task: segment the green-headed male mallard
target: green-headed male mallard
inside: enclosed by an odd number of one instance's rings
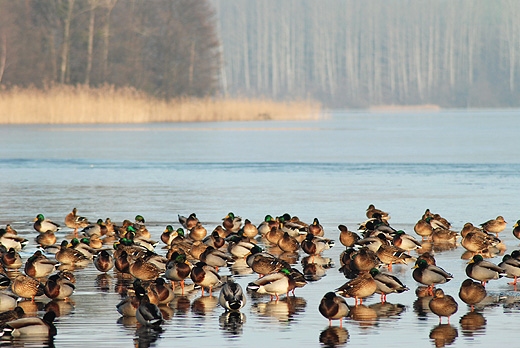
[[[494,279],[498,279],[506,275],[505,271],[500,267],[496,265],[491,262],[484,260],[483,255],[477,254],[469,261],[466,267],[465,271],[467,276],[471,278],[480,281],[484,287],[486,282]]]
[[[377,293],[381,294],[381,301],[382,303],[386,302],[386,295],[392,293],[401,293],[410,289],[402,283],[397,277],[389,273],[381,273],[377,268],[373,268],[370,272],[370,274],[374,279],[377,285],[376,292]]]
[[[520,277],[520,260],[518,260],[513,257],[509,254],[505,255],[504,255],[502,260],[498,265],[498,267],[502,268],[505,272],[506,273],[506,277],[511,278],[515,279],[514,280],[514,281],[508,284],[513,285],[516,287],[517,283],[517,278]]]
[[[197,285],[201,286],[201,292],[204,297],[204,288],[209,288],[209,295],[212,296],[212,289],[217,286],[221,284],[221,278],[214,267],[208,265],[204,262],[201,261],[196,263],[194,267],[191,270],[190,276],[193,282]]]
[[[57,262],[53,260],[48,259],[39,249],[33,255],[28,258],[25,264],[24,269],[25,273],[29,276],[36,278],[41,278],[46,277],[55,271]]]
[[[222,225],[226,230],[232,233],[235,233],[239,231],[242,226],[242,218],[239,216],[235,216],[234,212],[230,212],[221,220],[223,220]]]
[[[254,291],[260,294],[269,294],[272,300],[273,296],[276,297],[276,301],[278,301],[280,295],[284,294],[288,295],[289,292],[295,289],[296,285],[295,281],[291,275],[291,270],[286,268],[282,268],[279,272],[268,274],[248,284],[247,289]]]
[[[412,276],[416,281],[420,283],[428,286],[429,295],[433,295],[433,289],[434,285],[438,284],[442,284],[447,282],[454,278],[453,276],[440,267],[433,265],[429,265],[426,259],[417,260],[415,265],[413,268]]]
[[[56,232],[61,228],[59,224],[55,223],[52,221],[45,218],[43,214],[38,214],[34,220],[34,222],[33,226],[35,230],[41,233],[50,231],[52,232]]]
[[[191,269],[190,265],[186,261],[186,255],[178,252],[174,252],[170,257],[170,259],[166,265],[166,270],[164,276],[171,281],[172,287],[174,289],[174,282],[179,280],[182,291],[182,294],[184,294],[185,280],[191,273]]]
[[[42,319],[35,317],[29,317],[17,319],[6,323],[3,329],[2,337],[18,337],[22,338],[27,337],[45,337],[50,338],[56,335],[57,331],[54,322],[56,315],[54,311],[47,311]]]

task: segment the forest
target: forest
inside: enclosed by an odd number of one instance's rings
[[[19,0],[0,0],[0,84],[2,88],[23,87],[45,88],[54,85],[131,87],[166,100],[183,97],[264,98],[281,101],[313,99],[330,108],[364,108],[385,105],[437,105],[444,108],[520,107],[520,0],[321,0],[250,1],[246,0]]]

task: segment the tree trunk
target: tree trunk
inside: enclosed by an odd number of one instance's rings
[[[68,0],[67,16],[64,20],[63,30],[64,28],[63,41],[61,55],[60,79],[60,83],[65,83],[65,79],[67,71],[68,65],[68,59],[70,43],[70,25],[72,20],[72,16],[74,4],[75,0]]]

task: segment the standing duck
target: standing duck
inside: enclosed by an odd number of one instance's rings
[[[334,246],[334,241],[316,236],[311,233],[307,233],[306,238],[301,243],[301,247],[304,252],[312,257],[312,260],[314,260],[314,256],[321,254],[323,251],[328,249]]]
[[[433,265],[428,264],[427,259],[422,259],[418,260],[413,268],[412,277],[418,282],[424,285],[428,286],[428,292],[433,296],[433,287],[437,284],[442,284],[447,282],[454,278],[453,276],[440,267]]]
[[[377,268],[373,268],[370,272],[370,274],[374,279],[376,283],[377,287],[375,292],[381,294],[381,303],[386,302],[386,295],[392,293],[401,293],[410,289],[404,285],[397,277],[389,273],[381,273]]]
[[[195,227],[199,221],[195,213],[192,213],[187,217],[179,215],[178,216],[178,220],[185,229],[189,231]]]
[[[491,233],[495,233],[498,239],[498,233],[502,232],[505,228],[507,224],[507,223],[502,216],[497,216],[496,219],[492,219],[485,222],[479,225],[484,229],[484,231]]]
[[[226,231],[230,232],[231,233],[235,233],[239,231],[242,226],[242,218],[238,216],[235,216],[233,212],[229,212],[222,220],[223,220],[222,225]]]
[[[159,277],[153,281],[150,285],[150,289],[154,291],[157,295],[158,300],[158,304],[167,304],[171,302],[174,298],[175,296],[172,287],[168,284],[166,282],[164,278],[160,277]]]
[[[501,262],[497,265],[504,270],[506,274],[506,277],[511,278],[515,279],[514,280],[514,281],[508,284],[513,285],[516,287],[517,283],[517,278],[520,277],[520,260],[515,259],[515,258],[508,254],[503,256],[502,262]]]
[[[51,231],[46,231],[48,232],[39,233],[35,238],[36,243],[37,243],[43,247],[48,247],[56,244],[57,240],[55,233]]]
[[[275,297],[277,302],[279,300],[279,296],[283,294],[287,294],[286,295],[296,287],[296,284],[294,280],[291,275],[291,271],[287,268],[283,268],[278,272],[269,274],[264,276],[260,278],[255,281],[248,284],[247,289],[254,291],[260,294],[268,294],[271,296],[271,300]]]
[[[368,219],[370,219],[374,218],[374,214],[380,214],[378,215],[382,218],[380,219],[386,220],[390,219],[389,213],[379,209],[375,208],[374,204],[370,204],[367,209],[366,211],[366,215]]]
[[[338,296],[333,292],[327,292],[321,300],[318,309],[323,316],[329,320],[329,326],[332,326],[332,320],[340,320],[340,327],[342,327],[343,318],[349,315],[350,309],[344,298]]]
[[[185,280],[191,273],[191,269],[190,265],[186,261],[186,255],[178,252],[174,252],[170,257],[170,259],[166,265],[166,270],[164,276],[171,281],[172,287],[174,289],[174,282],[179,280],[182,291],[182,294],[184,294]]]
[[[77,215],[77,210],[78,209],[74,208],[73,209],[65,218],[65,224],[68,228],[73,229],[74,236],[77,236],[77,230],[81,228],[82,229],[88,226],[89,222],[87,218]]]
[[[469,261],[466,267],[465,271],[467,276],[471,278],[480,281],[484,287],[488,280],[498,279],[506,275],[505,271],[500,267],[496,265],[491,262],[484,260],[482,255],[477,254]]]
[[[436,289],[433,297],[429,302],[429,307],[431,311],[439,317],[439,323],[441,323],[443,316],[448,318],[448,325],[451,315],[457,312],[458,308],[458,304],[452,296],[446,295],[442,289]]]
[[[429,239],[433,232],[433,229],[430,223],[431,217],[426,218],[426,220],[422,219],[421,219],[415,224],[414,229],[415,233],[420,236],[421,236],[422,240]]]
[[[319,218],[314,218],[313,221],[313,223],[308,226],[308,232],[311,233],[316,236],[323,237],[324,235],[324,231],[323,227],[320,223],[318,219]]]
[[[57,262],[49,259],[38,249],[33,255],[28,258],[25,264],[24,268],[25,274],[31,277],[36,278],[42,278],[46,277],[55,271]]]
[[[269,232],[270,232],[273,227],[279,227],[279,222],[270,215],[266,215],[264,218],[264,221],[263,221],[259,224],[257,228],[259,233],[263,236]]]
[[[191,270],[190,276],[193,282],[197,285],[201,286],[201,292],[204,297],[204,288],[209,288],[209,295],[212,296],[212,289],[221,283],[221,279],[215,268],[206,264],[206,263],[201,261],[196,263],[194,267]]]
[[[38,214],[34,220],[33,228],[37,231],[41,233],[49,231],[53,232],[57,232],[61,228],[59,224],[55,223],[52,221],[45,218],[43,214]]]
[[[93,263],[97,270],[103,273],[106,273],[111,270],[114,266],[114,259],[112,255],[106,250],[101,250],[94,258]]]
[[[87,266],[91,261],[86,257],[79,251],[69,247],[69,244],[67,240],[63,240],[60,245],[60,249],[56,252],[55,256],[56,260],[62,264],[71,265],[78,267],[83,267]]]
[[[416,240],[413,236],[407,234],[403,231],[402,230],[398,230],[394,235],[393,239],[392,244],[400,249],[408,252],[419,248],[421,247],[421,243]]]
[[[459,296],[461,300],[470,306],[473,312],[474,305],[482,301],[486,297],[487,293],[485,288],[483,285],[468,278],[462,282],[459,292]]]
[[[219,267],[231,266],[235,261],[231,256],[226,253],[219,250],[209,245],[200,256],[199,260],[210,266],[214,267],[218,271]]]
[[[146,327],[159,327],[163,322],[163,317],[161,312],[157,305],[150,302],[150,298],[146,293],[136,292],[136,295],[139,301],[139,305],[136,311],[136,318],[138,322],[142,325]]]
[[[341,244],[348,248],[354,246],[361,238],[358,234],[352,231],[348,230],[347,226],[341,224],[337,226],[340,232],[339,238],[341,243]]]
[[[344,284],[335,291],[345,297],[351,297],[355,298],[355,305],[362,304],[364,298],[368,297],[375,293],[377,289],[377,285],[374,279],[368,271],[360,272],[358,276]]]
[[[239,311],[246,303],[246,297],[241,286],[233,280],[228,278],[227,282],[223,285],[220,291],[219,298],[219,304],[227,311]]]
[[[245,219],[244,224],[241,229],[242,233],[243,236],[247,238],[251,239],[256,237],[258,233],[258,229],[257,228],[249,219]]]

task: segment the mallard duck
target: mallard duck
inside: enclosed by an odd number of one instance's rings
[[[279,248],[283,251],[291,253],[297,252],[300,248],[300,243],[294,237],[290,236],[288,232],[284,232],[282,236],[278,241],[277,244]]]
[[[407,234],[402,230],[399,230],[394,234],[392,244],[397,247],[403,250],[404,251],[411,251],[417,249],[421,247],[421,243],[418,241],[412,236]]]
[[[500,241],[495,240],[494,237],[489,236],[486,232],[477,230],[466,232],[461,241],[461,245],[467,250],[474,253],[486,252],[489,248],[497,245]]]
[[[263,236],[269,232],[270,232],[273,227],[279,227],[279,222],[270,215],[266,215],[264,218],[264,221],[263,221],[259,224],[257,228],[259,233]]]
[[[486,282],[494,279],[498,279],[506,275],[505,271],[500,267],[496,265],[491,262],[484,260],[483,255],[477,254],[469,261],[466,267],[465,271],[467,276],[471,278],[480,281],[484,287]]]
[[[241,229],[242,233],[243,236],[247,238],[254,238],[256,237],[258,233],[258,229],[257,228],[249,219],[245,219],[244,224]]]
[[[436,265],[436,261],[434,256],[429,252],[424,252],[418,256],[416,262],[422,259],[424,259],[428,264],[429,265]]]
[[[311,233],[316,236],[323,237],[324,235],[324,231],[323,227],[320,223],[318,219],[319,218],[314,218],[312,224],[311,223],[308,227],[308,232]]]
[[[239,311],[246,303],[246,297],[241,286],[232,279],[228,278],[227,282],[225,282],[220,291],[219,298],[219,304],[227,311]]]
[[[517,220],[517,221],[513,227],[513,231],[512,232],[515,237],[515,238],[520,239],[520,220]]]
[[[82,229],[82,234],[90,238],[94,236],[100,237],[106,235],[107,233],[107,228],[105,223],[102,219],[98,219],[95,224],[89,224]]]
[[[18,234],[16,230],[9,224],[6,224],[6,225],[5,229],[7,233],[8,233],[16,235]]]
[[[329,326],[332,326],[332,320],[340,320],[340,327],[342,327],[343,318],[349,315],[350,309],[344,298],[338,296],[333,292],[327,292],[321,300],[318,309],[323,316],[329,320]]]
[[[204,288],[209,288],[209,295],[212,296],[212,289],[221,283],[221,278],[214,267],[211,266],[202,261],[198,261],[195,265],[191,270],[190,277],[195,284],[201,286],[201,292],[204,297]]]
[[[57,331],[54,322],[56,315],[52,310],[45,313],[42,319],[35,317],[22,318],[7,322],[3,330],[2,337],[46,337],[50,338],[56,335]]]
[[[2,292],[0,292],[0,311],[5,311],[14,309],[17,305],[17,300],[18,300],[17,296],[13,294],[9,294]]]
[[[161,237],[161,241],[168,246],[170,246],[175,239],[177,237],[181,235],[184,237],[184,231],[181,227],[176,230],[174,229],[172,225],[167,225],[164,231],[162,232]]]
[[[239,216],[235,216],[233,212],[229,212],[222,220],[223,220],[222,225],[226,230],[232,233],[237,232],[239,231],[242,226],[242,218]]]
[[[147,281],[154,280],[159,276],[161,272],[159,268],[155,264],[148,262],[142,258],[137,258],[134,262],[130,264],[129,271],[132,276],[143,281]]]
[[[377,251],[376,254],[379,259],[383,264],[387,265],[389,271],[392,271],[392,264],[408,264],[414,262],[416,259],[395,246],[382,244]]]
[[[442,289],[436,289],[433,297],[429,302],[429,307],[432,312],[439,317],[440,324],[443,316],[448,318],[448,324],[451,316],[452,315],[457,312],[458,308],[458,304],[452,296],[446,295]]]
[[[387,273],[381,273],[377,268],[373,268],[370,272],[370,274],[375,281],[377,286],[375,292],[381,294],[381,301],[382,303],[386,302],[386,295],[392,293],[401,293],[405,291],[409,290],[397,277],[391,274]]]
[[[373,268],[377,268],[381,263],[376,253],[366,247],[362,247],[356,252],[351,255],[353,261],[353,265],[357,270],[361,272],[365,271],[368,272]]]
[[[207,235],[207,231],[205,227],[199,222],[197,222],[195,226],[191,229],[190,228],[188,236],[191,240],[196,241],[202,241]]]
[[[313,256],[321,254],[323,251],[328,249],[334,246],[334,241],[313,235],[312,233],[308,233],[304,241],[300,245],[303,251],[309,255]]]
[[[341,224],[337,226],[340,232],[339,238],[341,243],[341,244],[348,248],[354,246],[361,238],[357,233],[348,230],[347,226]]]
[[[40,245],[43,247],[46,247],[54,245],[57,241],[57,238],[54,232],[50,231],[40,233],[36,236],[35,241]]]
[[[278,241],[282,238],[285,232],[284,233],[280,227],[279,229],[279,225],[277,226],[273,226],[269,232],[264,235],[265,239],[270,243],[274,245],[277,245]]]
[[[163,317],[161,312],[159,308],[155,304],[151,303],[148,294],[141,294],[136,292],[137,297],[139,301],[139,305],[136,311],[136,318],[138,322],[142,325],[146,327],[156,327],[160,326],[163,322]]]
[[[71,247],[76,250],[78,251],[91,261],[96,253],[97,255],[97,250],[93,249],[89,244],[89,239],[87,238],[81,238],[81,240],[77,238],[73,238],[71,241]]]
[[[443,228],[448,230],[451,229],[451,224],[447,219],[436,213],[437,214],[432,214],[430,219],[429,222],[433,229],[434,228]]]
[[[374,204],[370,204],[367,209],[366,211],[366,215],[368,219],[370,219],[374,217],[374,214],[379,214],[382,219],[386,220],[390,219],[389,213],[379,209],[375,208],[375,206]]]
[[[24,268],[25,274],[31,277],[36,278],[41,278],[46,277],[55,271],[57,262],[49,259],[38,249],[32,256],[28,258],[25,264]]]
[[[421,219],[415,224],[414,229],[415,233],[423,238],[422,239],[422,240],[429,239],[433,232],[433,228],[429,222],[431,220],[431,216],[426,219],[427,220]]]
[[[381,232],[378,232],[363,238],[358,241],[354,244],[363,247],[365,247],[374,252],[378,251],[381,245],[391,245],[388,238],[386,234]]]
[[[154,291],[157,295],[158,300],[158,304],[167,304],[171,302],[175,296],[172,287],[166,283],[165,279],[161,277],[159,277],[153,281],[150,285],[150,289]]]
[[[351,297],[355,298],[355,305],[362,304],[363,299],[374,294],[377,289],[377,285],[374,279],[368,271],[361,271],[357,277],[347,282],[337,289],[336,288],[336,292],[342,296],[347,297]]]
[[[25,315],[25,312],[22,307],[18,306],[17,306],[13,309],[11,309],[0,313],[0,327],[4,327],[7,322],[15,320],[21,318]]]
[[[17,269],[21,267],[23,263],[20,254],[13,248],[8,248],[10,249],[2,253],[1,256],[0,261],[1,259],[1,264],[7,269]]]
[[[340,267],[339,271],[342,272],[345,277],[349,279],[354,279],[359,273],[359,271],[355,267],[353,263],[352,256],[353,255],[357,252],[354,248],[348,248],[341,253],[339,258],[341,267]]]
[[[514,280],[514,281],[508,284],[513,285],[516,287],[517,282],[517,278],[520,277],[520,261],[516,259],[509,254],[506,255],[504,255],[502,260],[498,265],[498,267],[502,268],[505,272],[506,273],[506,277],[511,278],[515,279]]]
[[[164,276],[172,282],[172,289],[174,286],[174,282],[179,280],[182,291],[182,294],[184,294],[184,280],[190,275],[191,271],[191,267],[186,261],[186,255],[178,252],[174,252],[171,256],[169,261],[166,265],[166,270]]]
[[[97,270],[101,272],[106,273],[111,270],[114,266],[114,259],[112,255],[106,250],[101,250],[94,258],[93,263]]]
[[[43,214],[38,214],[34,220],[34,222],[33,226],[36,231],[41,232],[41,233],[50,231],[52,232],[56,232],[61,229],[60,225],[50,220],[46,219],[45,218]]]
[[[178,220],[184,228],[188,230],[188,231],[195,227],[198,222],[199,224],[199,220],[197,217],[195,213],[192,213],[187,217],[179,215],[178,216]]]
[[[219,249],[225,246],[226,242],[226,239],[225,239],[219,235],[218,231],[213,231],[210,235],[204,238],[202,242],[207,245],[212,247],[216,249]]]
[[[251,250],[256,244],[247,240],[245,240],[239,235],[232,235],[228,237],[228,252],[235,257],[239,259],[244,259],[251,254]]]
[[[459,236],[457,232],[450,230],[449,230],[442,228],[435,228],[433,231],[431,238],[434,244],[438,244],[447,243],[455,244],[458,237]]]
[[[473,280],[468,278],[462,282],[459,292],[460,299],[471,307],[473,311],[474,305],[482,301],[486,296],[487,292],[484,286],[478,282],[473,281]]]
[[[123,316],[126,317],[135,317],[136,315],[137,309],[139,306],[139,300],[135,294],[131,295],[129,295],[120,301],[116,306],[117,311]]]
[[[422,260],[417,260],[415,265],[413,268],[412,276],[416,281],[420,283],[428,286],[428,290],[432,296],[433,294],[433,289],[434,285],[438,284],[442,284],[447,282],[454,278],[453,276],[440,267],[433,265],[429,265],[425,259],[420,259]]]
[[[82,216],[77,215],[77,210],[78,209],[74,208],[73,209],[65,218],[65,225],[69,228],[73,230],[74,230],[74,235],[77,236],[77,231],[78,229],[87,227],[89,224],[89,222],[87,218]]]
[[[13,280],[11,286],[11,290],[16,296],[24,298],[29,298],[33,301],[36,296],[40,296],[44,294],[44,287],[42,283],[35,279],[26,275],[20,274]]]
[[[216,249],[209,245],[201,255],[200,254],[199,260],[205,263],[210,266],[214,267],[218,271],[219,267],[231,266],[235,261],[231,256],[224,252],[220,250]]]
[[[63,240],[60,245],[60,249],[55,255],[56,260],[62,264],[71,265],[78,267],[84,267],[89,264],[90,260],[86,257],[79,251],[75,249],[69,247],[69,244],[67,240]]]
[[[498,233],[502,232],[505,228],[507,224],[507,223],[502,216],[497,216],[496,219],[492,219],[485,222],[479,225],[485,230],[485,231],[491,233],[495,233],[498,239]]]
[[[268,294],[271,296],[271,300],[275,297],[278,302],[280,294],[286,294],[286,295],[296,287],[295,281],[291,276],[291,271],[286,268],[282,268],[279,272],[268,274],[248,284],[247,289],[256,292],[260,294]]]
[[[44,286],[44,291],[45,295],[51,299],[62,300],[69,298],[73,294],[75,290],[75,286],[70,280],[58,273],[59,274],[54,274],[48,278]]]
[[[19,251],[28,244],[28,240],[15,234],[7,233],[6,229],[0,228],[0,244],[2,244],[7,249],[13,248],[14,250]]]
[[[288,269],[290,266],[288,263],[267,252],[263,252],[259,246],[255,245],[251,250],[251,254],[246,258],[246,263],[253,271],[261,276],[273,273],[280,271],[284,267]]]

